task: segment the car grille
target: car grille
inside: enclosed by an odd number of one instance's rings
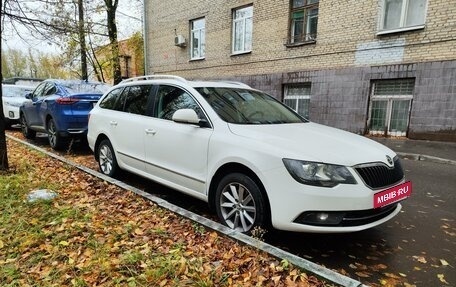
[[[395,167],[391,168],[382,163],[377,163],[355,167],[355,169],[361,177],[366,185],[373,189],[378,189],[387,187],[392,185],[400,181],[404,178],[404,174],[399,158],[396,156],[394,159],[394,166]]]

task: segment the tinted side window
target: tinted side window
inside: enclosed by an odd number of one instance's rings
[[[125,109],[124,107],[125,112],[142,115],[146,114],[148,100],[151,88],[151,85],[140,85],[138,86],[132,86],[128,87],[124,93],[126,96]]]
[[[122,91],[122,88],[118,88],[113,90],[106,95],[100,103],[99,105],[101,108],[121,111],[122,109],[123,103],[124,102],[119,99]]]
[[[54,83],[49,82],[46,86],[44,92],[44,96],[46,97],[50,95],[55,94],[57,92],[57,88]]]
[[[47,82],[42,82],[42,83],[37,86],[37,87],[33,92],[33,98],[37,98],[41,96],[47,84]]]
[[[171,86],[160,86],[157,94],[156,107],[156,116],[163,119],[172,120],[173,113],[180,109],[194,109],[200,118],[204,118],[204,115],[201,109],[191,95],[185,91],[179,88]]]

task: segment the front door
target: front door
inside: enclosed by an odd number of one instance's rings
[[[212,134],[212,128],[202,128],[196,125],[172,122],[172,115],[180,108],[194,109],[201,119],[205,117],[200,107],[192,96],[181,88],[161,85],[158,90],[155,103],[154,121],[148,122],[145,139],[146,167],[148,173],[160,178],[169,186],[179,189],[198,197],[203,198],[205,190],[207,177],[207,162],[209,141]]]

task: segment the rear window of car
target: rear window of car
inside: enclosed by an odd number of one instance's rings
[[[93,82],[89,82],[82,81],[78,82],[63,82],[62,85],[69,93],[100,93],[102,94],[106,92],[110,87],[109,85],[103,83]]]

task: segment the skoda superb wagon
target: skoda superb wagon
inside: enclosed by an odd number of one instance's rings
[[[122,170],[129,171],[205,201],[216,211],[222,223],[231,228],[248,234],[255,227],[271,227],[282,230],[312,232],[353,232],[373,227],[392,219],[401,209],[400,201],[410,196],[412,189],[411,182],[406,182],[399,158],[392,150],[376,142],[352,133],[310,122],[272,97],[241,83],[222,81],[189,81],[176,76],[154,75],[130,79],[110,89],[90,112],[87,138],[102,173],[112,177]]]

